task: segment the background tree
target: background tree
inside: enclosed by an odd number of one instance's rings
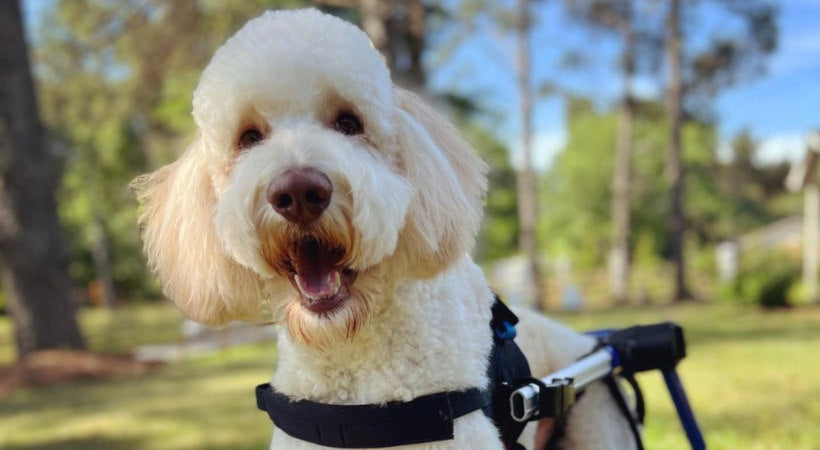
[[[49,146],[40,120],[34,85],[29,66],[27,46],[19,3],[15,0],[2,0],[0,4],[0,151],[0,256],[2,260],[2,282],[8,305],[14,322],[18,358],[36,350],[65,347],[83,348],[85,344],[75,317],[75,304],[72,298],[72,286],[67,271],[67,260],[61,236],[54,194],[59,179],[60,163],[54,148]]]
[[[530,44],[531,14],[529,8],[530,0],[518,0],[515,19],[515,31],[517,44],[516,71],[521,129],[522,165],[516,178],[519,229],[519,250],[527,256],[529,278],[533,287],[533,297],[529,303],[542,310],[547,300],[540,260],[540,252],[537,240],[536,230],[538,214],[538,203],[535,178],[532,159],[533,122],[533,91],[531,79],[531,63]]]
[[[685,273],[686,267],[684,249],[685,220],[683,208],[684,178],[684,169],[681,153],[681,130],[683,118],[682,101],[683,103],[681,12],[680,0],[670,0],[668,7],[668,14],[666,20],[666,27],[668,34],[666,42],[666,50],[668,69],[668,79],[666,97],[667,119],[669,123],[669,141],[667,155],[666,177],[670,188],[670,208],[669,222],[671,254],[675,267],[673,299],[677,301],[688,299],[692,297],[688,287]]]
[[[590,99],[570,98],[567,105],[568,139],[565,149],[557,157],[553,166],[543,177],[544,196],[550,199],[551,207],[545,212],[542,239],[548,246],[551,254],[568,256],[577,268],[590,269],[604,265],[607,259],[613,219],[611,213],[612,181],[620,108],[596,109]],[[639,258],[652,260],[652,264],[659,265],[664,258],[668,258],[668,234],[665,223],[669,207],[668,190],[663,179],[658,177],[665,164],[663,151],[666,147],[668,128],[663,115],[663,103],[635,99],[634,143],[630,217],[636,247],[642,246]],[[704,247],[721,239],[712,232],[718,222],[726,220],[731,210],[729,197],[718,185],[721,179],[718,174],[721,166],[716,152],[717,132],[713,124],[690,120],[683,124],[684,144],[682,150],[685,165],[691,168],[691,192],[686,207],[691,216],[697,244]],[[759,183],[754,178],[747,183]]]
[[[567,3],[571,13],[593,26],[615,33],[621,41],[621,47],[618,68],[621,79],[621,97],[619,101],[615,153],[615,158],[613,166],[611,211],[612,221],[611,244],[608,260],[610,280],[610,294],[616,303],[627,303],[629,298],[630,258],[630,172],[633,141],[633,125],[635,113],[635,100],[632,91],[632,84],[636,69],[638,55],[635,7],[633,0],[571,0]]]
[[[450,93],[436,95],[439,104],[444,106],[465,138],[489,166],[488,181],[488,190],[484,210],[484,219],[477,238],[473,256],[481,263],[489,263],[515,254],[518,248],[519,234],[516,183],[516,172],[509,161],[510,150],[501,140],[490,131],[482,119],[495,115],[475,100]]]
[[[723,33],[716,36],[704,50],[687,55],[687,43],[695,38],[688,37],[683,27],[684,18],[693,4],[682,0],[669,0],[664,21],[667,32],[665,47],[667,66],[667,116],[669,124],[669,138],[666,173],[670,191],[671,206],[669,219],[671,256],[675,264],[675,285],[673,300],[683,300],[693,297],[687,285],[684,245],[686,226],[686,219],[684,211],[685,169],[682,159],[681,127],[686,113],[693,115],[709,115],[711,103],[719,89],[761,73],[765,56],[773,52],[777,44],[776,7],[766,0],[745,1],[729,0],[715,0],[709,3],[710,7],[721,7],[728,13],[740,19],[743,25],[738,33],[727,38]]]
[[[428,32],[427,25],[427,17],[430,11],[441,11],[421,0],[317,0],[316,2],[330,12],[344,17],[360,25],[370,38],[375,48],[383,55],[395,82],[416,92],[423,93],[426,88],[426,74],[422,59],[425,49]]]

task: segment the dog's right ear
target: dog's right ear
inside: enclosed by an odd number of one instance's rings
[[[406,269],[420,277],[429,277],[439,274],[461,258],[471,249],[482,218],[483,201],[487,185],[486,176],[487,166],[459,135],[454,126],[416,95],[406,90],[395,89],[399,108],[396,119],[401,162],[405,175],[415,188],[415,194],[407,213],[406,223],[401,235],[397,253],[402,256]]]
[[[260,282],[257,276],[228,257],[223,250],[215,229],[213,217],[217,201],[208,168],[201,135],[177,161],[149,174],[137,178],[132,183],[142,207],[140,222],[145,252],[151,269],[158,276],[165,294],[193,319],[206,324],[221,324],[234,319],[253,320],[259,316],[261,293]]]

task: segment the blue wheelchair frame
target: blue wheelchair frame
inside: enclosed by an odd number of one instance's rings
[[[694,416],[682,383],[675,369],[677,364],[686,355],[683,331],[677,324],[667,323],[637,326],[619,330],[601,330],[587,333],[598,339],[600,346],[593,352],[569,366],[542,378],[539,383],[529,383],[514,390],[510,396],[510,409],[513,419],[519,422],[525,422],[536,417],[558,417],[568,412],[574,401],[576,393],[592,382],[611,375],[629,375],[650,370],[660,370],[692,449],[697,450],[705,449],[706,445]]]

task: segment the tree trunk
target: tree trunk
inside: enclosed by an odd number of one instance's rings
[[[393,11],[393,0],[359,0],[359,5],[362,16],[362,28],[370,38],[375,48],[384,56],[389,69],[394,71],[394,56],[392,53],[390,43],[390,35],[391,31],[390,22]]]
[[[407,75],[408,81],[411,86],[416,86],[420,89],[424,88],[426,84],[426,76],[423,65],[422,58],[425,47],[425,31],[426,12],[422,0],[409,0],[407,6],[407,35],[408,49],[410,64]]]
[[[681,9],[680,0],[670,0],[669,13],[667,21],[668,36],[666,46],[667,58],[669,66],[669,81],[667,91],[667,113],[670,130],[667,160],[667,176],[671,197],[671,205],[669,223],[671,239],[671,247],[672,257],[675,268],[675,285],[673,295],[673,301],[682,301],[692,297],[686,283],[684,245],[686,223],[683,208],[684,184],[684,169],[682,159],[681,133],[682,129],[682,109],[683,87],[682,83],[681,18]]]
[[[54,194],[59,178],[57,157],[49,151],[44,138],[44,129],[40,121],[29,64],[20,6],[16,0],[0,0],[0,119],[0,257],[2,261],[2,282],[8,307],[14,323],[18,358],[35,350],[60,347],[83,348],[84,343],[75,315],[75,306],[71,294],[72,287],[67,271],[67,260],[60,234]]]
[[[536,237],[537,205],[535,178],[532,166],[532,91],[530,85],[530,73],[529,24],[528,0],[518,0],[517,47],[518,90],[519,94],[522,134],[523,167],[518,171],[516,182],[519,224],[520,229],[519,244],[520,249],[527,257],[528,270],[533,289],[533,296],[531,304],[540,310],[544,308],[546,301],[546,295],[540,267],[538,246]]]
[[[632,24],[631,3],[621,25],[624,43],[621,59],[621,66],[623,78],[623,97],[619,109],[617,135],[613,172],[612,199],[611,211],[613,224],[612,246],[610,256],[610,284],[611,294],[615,302],[621,304],[629,303],[629,293],[630,257],[629,251],[630,219],[631,202],[630,197],[630,183],[631,159],[633,140],[634,102],[631,92],[631,84],[635,68],[635,36]]]
[[[393,0],[358,0],[359,10],[362,16],[362,27],[372,40],[375,47],[384,57],[395,82],[417,93],[425,93],[426,77],[422,62],[422,57],[425,47],[425,32],[426,10],[422,0],[406,0],[400,3]],[[329,0],[322,0],[324,4]]]
[[[109,309],[114,309],[116,306],[116,293],[112,273],[112,267],[110,253],[110,241],[102,219],[99,214],[95,212],[93,216],[92,231],[91,254],[97,282],[99,287],[98,300]]]

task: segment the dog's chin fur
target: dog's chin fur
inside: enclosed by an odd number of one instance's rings
[[[271,12],[249,22],[214,54],[194,93],[193,112],[199,135],[177,161],[134,182],[142,206],[141,223],[147,258],[169,298],[196,321],[218,325],[234,319],[274,321],[287,331],[279,337],[279,361],[273,384],[288,396],[337,403],[378,403],[487,385],[486,366],[493,340],[487,328],[493,297],[479,269],[468,257],[481,220],[487,168],[451,125],[416,95],[393,86],[385,63],[361,29],[314,10]],[[269,187],[284,174],[305,169],[321,172],[333,188],[319,217],[289,221],[269,203]],[[429,448],[502,448],[492,422],[477,411],[456,421],[455,441],[432,444]],[[362,129],[344,133],[337,120],[345,114],[358,117]],[[282,448],[314,448],[278,432],[273,439]],[[578,357],[588,341],[577,337],[570,358]],[[300,284],[299,263],[309,272],[308,289]],[[260,138],[247,145],[242,137],[249,129]],[[259,317],[265,304],[273,317]]]
[[[353,340],[360,330],[368,326],[371,317],[374,300],[382,296],[380,288],[383,284],[379,279],[378,270],[374,269],[366,273],[361,274],[354,285],[350,287],[350,296],[338,307],[328,312],[317,313],[306,308],[298,297],[286,303],[283,315],[285,325],[291,339],[295,342],[324,351],[330,350],[336,345]]]

